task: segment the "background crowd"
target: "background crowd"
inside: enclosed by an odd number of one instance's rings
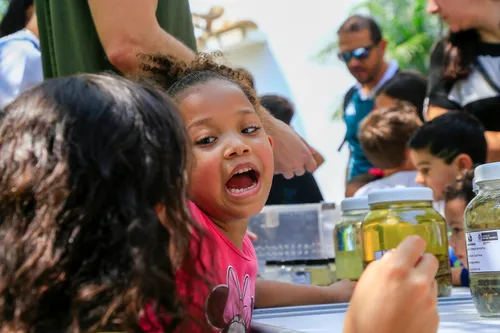
[[[0,331],[93,331],[111,329],[171,331],[187,322],[201,330],[231,331],[232,324],[249,331],[252,308],[352,301],[345,323],[345,332],[367,332],[368,327],[385,327],[384,332],[435,332],[437,325],[434,276],[438,264],[432,256],[419,257],[426,244],[413,237],[368,269],[357,286],[345,280],[321,289],[310,286],[287,285],[257,279],[255,251],[245,232],[248,220],[266,205],[318,202],[324,200],[312,174],[324,158],[289,126],[295,108],[286,98],[275,95],[255,96],[251,73],[220,64],[209,55],[197,55],[189,1],[78,0],[11,0],[0,26],[0,107],[3,111],[0,127],[0,212]],[[500,28],[500,2],[496,0],[428,0],[427,15],[438,14],[449,29],[428,51],[429,73],[401,67],[397,60],[386,57],[387,41],[379,24],[371,16],[353,15],[340,24],[337,32],[338,56],[358,83],[347,88],[341,111],[346,125],[344,144],[350,148],[349,165],[338,170],[346,175],[345,197],[366,195],[382,188],[425,186],[433,189],[435,207],[446,217],[450,231],[450,243],[459,262],[452,262],[454,285],[469,285],[462,214],[473,195],[472,184],[474,166],[500,160]],[[373,284],[397,289],[400,296],[370,294]],[[402,316],[381,317],[375,308],[382,301]],[[224,305],[240,299],[245,303],[229,311]],[[57,318],[50,314],[54,307],[67,314]],[[425,323],[410,313],[429,316]],[[401,312],[398,308],[409,304],[413,311]],[[212,261],[213,245],[221,256]],[[211,168],[220,164],[222,177]],[[226,290],[209,289],[222,283]],[[94,75],[107,71],[116,75]]]

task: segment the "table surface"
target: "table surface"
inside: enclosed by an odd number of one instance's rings
[[[307,333],[332,333],[341,332],[347,304],[334,304],[328,305],[268,309],[258,310],[254,311],[252,322],[259,324],[275,326],[284,329]],[[454,288],[453,292],[451,297],[439,299],[439,303],[438,307],[439,311],[440,319],[439,333],[463,333],[467,332],[482,333],[500,333],[500,318],[483,318],[478,315],[476,311],[468,288]]]

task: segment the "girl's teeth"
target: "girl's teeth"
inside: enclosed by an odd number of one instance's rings
[[[257,183],[255,181],[250,187],[239,189],[229,189],[230,192],[236,194],[238,194],[252,189],[256,187]]]
[[[245,168],[241,170],[240,170],[234,174],[239,174],[247,172],[253,170],[250,168]]]

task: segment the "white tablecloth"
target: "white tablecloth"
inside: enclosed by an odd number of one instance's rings
[[[255,310],[252,322],[275,326],[286,329],[307,333],[341,333],[347,304],[337,304],[335,305],[328,305],[274,309]],[[478,315],[473,304],[468,288],[454,288],[452,297],[448,298],[443,298],[439,300],[439,311],[441,322],[440,321],[439,333],[500,333],[500,318],[483,318]]]

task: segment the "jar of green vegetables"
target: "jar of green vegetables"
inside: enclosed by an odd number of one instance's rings
[[[482,316],[500,317],[500,163],[492,163],[476,167],[474,181],[478,191],[477,196],[470,202],[465,211],[464,217],[466,237],[467,254],[471,293],[478,313]]]
[[[445,220],[433,207],[433,191],[429,188],[416,187],[412,188],[398,188],[382,190],[369,194],[368,199],[370,210],[362,224],[363,254],[365,267],[372,261],[380,259],[385,252],[395,248],[407,237],[411,235],[418,235],[427,241],[426,252],[435,255],[439,262],[439,268],[436,278],[438,285],[438,296],[450,296],[452,289],[450,264],[448,250],[447,227]]]
[[[363,270],[363,257],[361,241],[361,226],[362,222],[369,211],[368,198],[364,196],[362,197],[347,198],[341,202],[342,217],[336,225],[334,229],[335,263],[336,261],[336,278],[340,280],[343,279],[358,280]]]

